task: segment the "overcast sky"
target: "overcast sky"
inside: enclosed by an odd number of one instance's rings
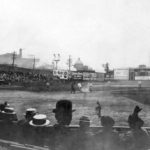
[[[142,63],[150,66],[150,0],[75,0],[0,0],[0,55],[7,52],[18,51],[19,48],[23,48],[23,54],[26,56],[33,54],[44,62],[51,63],[54,53],[60,53],[61,57],[61,63],[58,64],[65,66],[66,60],[69,55],[71,55],[74,62],[80,57],[84,64],[92,67],[98,71],[102,69],[102,64],[106,62],[110,63],[111,68],[126,67],[135,67]]]

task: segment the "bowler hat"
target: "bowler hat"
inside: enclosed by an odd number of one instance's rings
[[[44,114],[38,114],[36,115],[35,115],[31,121],[28,123],[32,126],[37,127],[41,127],[46,126],[50,124],[50,121],[46,118],[48,117]]]
[[[63,109],[64,112],[69,112],[67,113],[72,112],[76,111],[75,110],[74,108],[72,111],[72,102],[69,100],[60,100],[56,103],[56,107],[57,108],[53,109],[53,113],[56,113],[58,110]]]
[[[26,113],[23,115],[28,116],[32,116],[36,114],[37,112],[38,111],[34,108],[28,108],[27,110],[26,108]]]

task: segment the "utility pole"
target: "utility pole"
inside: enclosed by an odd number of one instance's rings
[[[33,72],[35,69],[35,57],[34,55],[33,62]]]
[[[16,56],[15,50],[14,53],[12,55],[12,67],[14,68]]]
[[[71,55],[69,55],[69,60],[68,58],[67,64],[69,69],[69,73],[71,71],[72,61]]]

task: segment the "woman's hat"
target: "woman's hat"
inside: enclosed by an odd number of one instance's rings
[[[53,113],[56,113],[58,110],[63,109],[63,111],[67,113],[72,112],[76,111],[75,110],[74,108],[72,111],[72,102],[68,100],[60,100],[56,103],[56,107],[57,108],[53,109]]]
[[[31,126],[40,127],[46,126],[50,124],[50,121],[48,120],[46,115],[44,114],[39,114],[35,115],[31,121],[29,123]]]

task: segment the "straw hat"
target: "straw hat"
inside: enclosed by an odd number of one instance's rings
[[[0,119],[6,120],[10,120],[15,121],[19,120],[17,118],[16,111],[15,113],[14,108],[10,107],[5,107],[4,111],[2,111],[1,115],[2,113],[2,118]]]
[[[4,111],[2,111],[2,113],[7,114],[16,114],[16,111],[15,113],[14,108],[10,107],[5,107]]]
[[[34,119],[29,122],[29,123],[31,126],[40,127],[46,126],[50,124],[50,121],[48,120],[46,115],[44,114],[38,114],[36,115],[32,118]]]

